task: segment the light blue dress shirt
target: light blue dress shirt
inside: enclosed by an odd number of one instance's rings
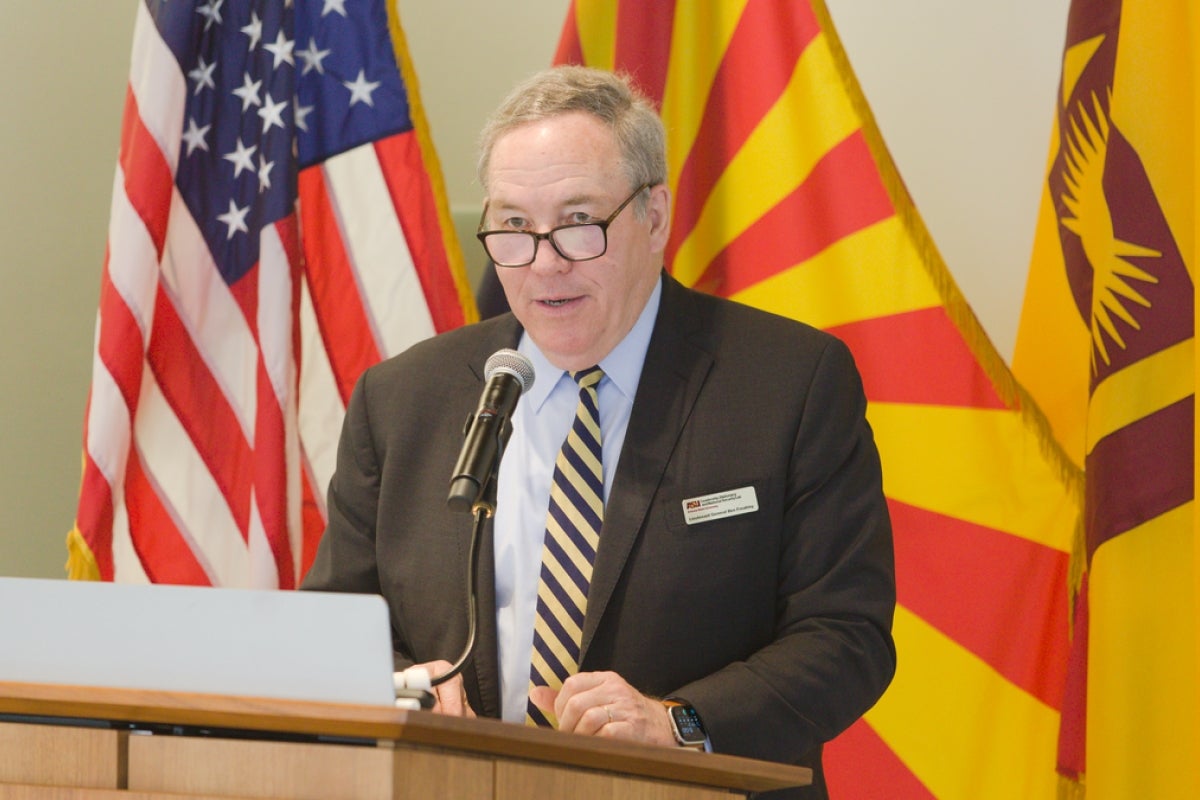
[[[533,386],[520,398],[512,419],[513,431],[498,471],[497,502],[494,524],[496,605],[502,716],[506,721],[525,722],[536,599],[550,489],[556,457],[575,417],[579,388],[565,371],[553,366],[525,333],[517,349],[531,360],[535,375]],[[598,386],[605,502],[607,503],[660,302],[662,283],[660,279],[634,326],[624,339],[599,363],[606,376]]]

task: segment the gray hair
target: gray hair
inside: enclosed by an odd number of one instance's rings
[[[525,80],[514,89],[485,123],[479,139],[478,179],[486,192],[488,187],[488,171],[494,145],[502,136],[523,125],[572,112],[582,112],[593,115],[611,130],[621,157],[621,167],[631,189],[644,184],[655,185],[667,181],[664,127],[651,102],[633,86],[628,76],[581,66],[561,66],[542,71]],[[644,195],[634,205],[639,209],[645,209]]]

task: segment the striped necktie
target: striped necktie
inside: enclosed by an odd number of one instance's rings
[[[580,388],[575,420],[557,458],[552,481],[536,607],[530,685],[559,688],[567,677],[578,672],[582,630],[591,575],[603,517],[603,484],[597,386],[604,374],[598,366],[570,374]],[[529,702],[525,724],[552,727],[556,721]]]

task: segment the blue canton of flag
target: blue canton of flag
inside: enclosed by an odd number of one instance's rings
[[[359,145],[411,129],[408,101],[388,34],[386,10],[381,0],[264,0],[228,4],[223,0],[183,3],[173,0],[146,0],[160,34],[188,79],[181,147],[176,180],[181,196],[199,225],[226,284],[234,284],[258,262],[259,230],[290,214],[295,203],[298,170]]]

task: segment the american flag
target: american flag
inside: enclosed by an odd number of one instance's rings
[[[72,578],[289,588],[299,583],[324,528],[324,492],[333,469],[337,436],[350,391],[362,369],[426,336],[463,324],[473,312],[395,9],[387,0],[143,0],[137,12],[93,356],[93,378],[85,421],[83,478],[75,528],[68,537]]]

